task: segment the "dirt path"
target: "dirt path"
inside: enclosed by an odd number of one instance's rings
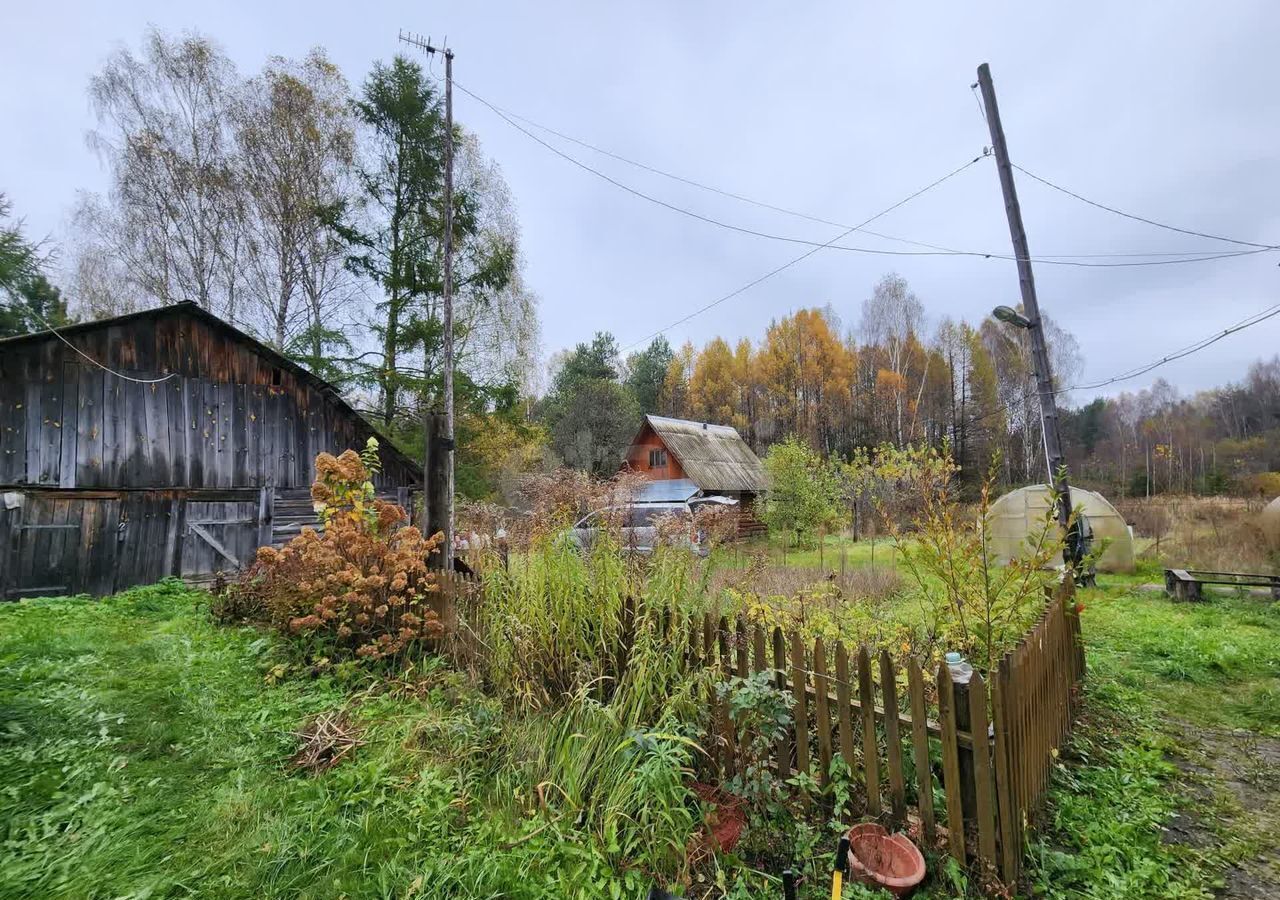
[[[1167,842],[1186,844],[1220,857],[1228,863],[1219,896],[1233,900],[1272,900],[1280,896],[1280,739],[1265,737],[1250,732],[1203,729],[1186,722],[1169,721],[1170,732],[1178,741],[1172,760],[1182,772],[1182,781],[1194,804],[1170,821],[1165,837]]]

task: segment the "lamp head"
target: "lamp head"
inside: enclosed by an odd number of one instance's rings
[[[1032,324],[1028,318],[1009,306],[1002,305],[996,307],[992,312],[993,317],[1000,321],[1013,326],[1024,329],[1030,328]]]

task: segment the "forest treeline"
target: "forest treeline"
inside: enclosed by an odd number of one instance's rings
[[[714,338],[699,348],[688,342],[676,350],[662,337],[624,359],[610,334],[602,334],[553,361],[551,389],[539,408],[556,455],[572,465],[606,475],[616,469],[641,413],[650,413],[734,425],[759,453],[793,434],[827,457],[851,459],[859,448],[925,446],[950,450],[962,487],[972,493],[990,473],[1000,485],[1025,484],[1046,478],[1043,435],[1028,346],[1023,334],[990,318],[976,324],[944,318],[930,326],[924,306],[900,275],[888,274],[872,290],[848,328],[833,307],[804,309],[771,323],[759,340]],[[1114,496],[1140,496],[1157,492],[1280,493],[1280,466],[1280,357],[1253,363],[1243,381],[1184,397],[1164,379],[1142,390],[1072,405],[1070,393],[1059,395],[1063,435],[1073,476]],[[1057,386],[1068,388],[1083,366],[1074,337],[1047,318],[1045,324]]]
[[[137,49],[117,48],[87,86],[97,125],[87,135],[109,178],[104,193],[82,193],[61,247],[30,239],[0,192],[0,336],[187,300],[197,302],[337,385],[367,417],[415,456],[420,453],[423,414],[441,403],[444,118],[439,83],[418,61],[402,56],[378,63],[354,86],[319,48],[299,60],[273,56],[258,72],[243,74],[216,43],[198,34],[171,35],[152,30]],[[760,453],[792,435],[828,458],[850,459],[859,448],[925,446],[949,449],[970,491],[991,471],[1005,485],[1043,479],[1043,443],[1028,350],[1023,334],[993,320],[932,319],[905,279],[891,272],[874,285],[852,286],[850,307],[807,308],[773,321],[761,336],[674,347],[661,335],[642,349],[624,354],[609,333],[550,358],[546,391],[536,390],[540,367],[537,299],[524,282],[518,218],[508,187],[465,124],[456,124],[455,306],[460,490],[473,497],[507,498],[520,474],[566,464],[601,475],[614,473],[645,412],[734,425]],[[1163,380],[1137,393],[1094,399],[1065,394],[1063,424],[1073,472],[1110,493],[1268,491],[1264,473],[1280,471],[1280,359],[1253,364],[1243,381],[1185,398]],[[1083,368],[1074,336],[1045,320],[1057,384],[1069,388]]]

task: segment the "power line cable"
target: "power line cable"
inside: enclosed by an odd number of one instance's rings
[[[735,225],[680,207],[632,187],[582,162],[534,134],[497,106],[455,80],[454,84],[463,92],[492,111],[508,124],[551,152],[583,170],[633,195],[678,213],[737,232],[779,241],[809,245],[810,250],[738,288],[641,340],[622,348],[624,353],[728,300],[800,262],[822,249],[833,249],[882,255],[958,255],[1021,261],[1015,256],[974,251],[963,251],[915,242],[910,242],[935,249],[927,251],[891,251],[840,245],[836,242],[963,171],[989,155],[988,151],[899,202],[857,225],[847,227],[842,233],[824,243],[764,232]],[[1019,171],[1088,203],[1118,214],[1184,233],[1250,246],[1254,249],[1142,262],[1093,263],[1046,257],[1030,257],[1031,261],[1047,264],[1087,267],[1131,267],[1178,264],[1236,257],[1275,250],[1280,247],[1239,241],[1199,232],[1193,232],[1138,217],[1095,203],[1017,167]],[[625,162],[694,186],[793,215],[808,216],[695,182],[625,158],[546,128],[550,132]],[[1160,366],[1178,356],[1155,363]],[[827,220],[817,220],[836,226]]]
[[[1280,245],[1265,244],[1232,238],[1175,226],[1121,210],[1085,197],[1032,172],[1014,163],[1012,167],[1034,180],[1090,206],[1133,220],[1178,233],[1245,246],[1271,250],[1280,249]]]
[[[640,340],[623,347],[620,352],[625,352],[648,342],[660,335],[725,302],[812,256],[827,245],[819,245],[754,279]],[[985,153],[974,158],[920,189],[833,238],[829,244],[841,239],[861,227],[872,222],[949,180],[982,160]]]
[[[1280,314],[1280,304],[1276,304],[1198,342],[1148,364],[1099,382],[1075,385],[1071,387],[1057,390],[1054,393],[1063,393],[1073,390],[1094,390],[1137,377],[1167,363],[1183,358],[1208,347],[1230,335],[1260,323]]]
[[[90,363],[107,373],[128,382],[140,384],[156,384],[166,381],[171,378],[177,377],[177,373],[171,373],[156,379],[140,379],[126,375],[114,370],[88,355],[70,341],[48,322],[30,302],[23,298],[24,302],[36,318],[45,325],[46,329],[76,353]]]
[[[822,242],[766,232],[730,223],[674,204],[635,188],[581,161],[544,140],[520,124],[496,106],[468,89],[455,80],[454,86],[488,108],[511,126],[551,152],[579,168],[634,196],[669,210],[705,223],[743,234],[782,242],[861,253],[898,256],[933,255],[954,255],[954,251],[945,250],[905,251],[835,245],[834,241],[860,229],[856,227],[847,229],[844,233],[831,241]]]
[[[987,118],[986,112],[984,107],[978,90],[979,86],[977,82],[971,83],[971,90],[978,110],[983,121],[986,122]]]
[[[639,169],[692,187],[764,209],[831,227],[850,228],[848,224],[784,207],[691,179],[630,158],[573,136],[487,101],[459,85],[461,89],[532,139],[583,169],[631,193],[675,211],[721,227],[769,239],[818,246],[819,242],[747,229],[679,207],[634,189],[564,153],[517,125],[514,119],[575,145]],[[1186,262],[1199,262],[1247,254],[1239,252],[1224,253],[1216,250],[1186,250],[1178,251],[1066,254],[1039,254],[1032,260],[1051,265],[1098,267],[1175,264]],[[830,249],[888,255],[956,255],[1017,261],[1017,257],[994,252],[963,250],[897,236],[864,228],[854,229],[881,239],[929,249],[933,253],[908,253],[870,248],[830,245]],[[1179,257],[1168,262],[1102,264],[1064,261],[1102,258],[1137,258],[1148,259],[1153,257]]]

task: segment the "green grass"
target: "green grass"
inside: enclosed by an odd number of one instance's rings
[[[1171,786],[1178,770],[1165,758],[1168,745],[1140,693],[1106,680],[1093,681],[1088,688],[1087,713],[1056,770],[1047,805],[1026,857],[1035,895],[1059,898],[1205,898],[1214,880],[1213,867],[1197,852],[1162,842],[1162,826],[1178,811],[1184,799]]]
[[[1086,714],[1055,776],[1044,824],[1028,857],[1038,892],[1054,897],[1202,897],[1221,887],[1223,869],[1275,842],[1273,834],[1259,834],[1254,819],[1231,799],[1230,791],[1210,777],[1196,796],[1170,760],[1173,753],[1194,760],[1208,752],[1193,744],[1196,729],[1241,729],[1264,735],[1280,735],[1280,606],[1260,597],[1216,594],[1200,604],[1177,603],[1160,592],[1136,589],[1139,583],[1158,580],[1150,572],[1124,577],[1101,575],[1101,589],[1080,592],[1089,669]],[[1200,819],[1210,844],[1199,851],[1161,841],[1162,827],[1178,812]]]
[[[842,559],[848,568],[873,565],[895,566],[899,555],[892,537],[883,536],[855,541],[848,535],[833,534],[824,536],[820,546],[809,548],[784,547],[778,538],[759,537],[733,547],[726,557],[730,565],[746,566],[753,554],[765,554],[773,562],[801,568],[822,568],[828,571],[840,571]]]
[[[1203,727],[1240,728],[1272,736],[1280,736],[1280,605],[1259,596],[1214,593],[1203,603],[1175,603],[1160,592],[1108,588],[1080,593],[1086,608],[1082,622],[1094,675],[1136,689],[1143,700],[1166,717],[1175,717]]]
[[[465,680],[432,663],[423,664],[413,692],[290,673],[274,677],[293,661],[274,635],[211,624],[204,595],[169,582],[96,602],[67,598],[21,602],[0,609],[0,897],[639,897],[647,890],[650,875],[620,860],[609,835],[581,828],[568,804],[537,814],[532,788],[517,776],[552,769],[588,773],[574,748],[597,714],[585,706],[563,722],[535,717],[517,726]],[[1192,807],[1165,753],[1172,745],[1167,720],[1280,735],[1280,609],[1259,598],[1218,596],[1201,605],[1178,604],[1135,587],[1146,575],[1103,578],[1103,589],[1082,593],[1090,670],[1086,719],[1063,756],[1027,865],[1037,893],[1055,897],[1200,897],[1215,885],[1228,858],[1162,843],[1160,827],[1175,811]],[[298,745],[294,734],[312,714],[347,708],[366,741],[347,761],[320,776],[294,771],[286,763]],[[694,873],[696,894],[718,879],[728,897],[768,896],[778,888],[732,859]],[[952,896],[944,878],[934,878],[926,896]],[[656,779],[646,792],[665,786],[664,765],[652,766]],[[1221,840],[1246,849],[1227,821]],[[603,759],[621,744],[604,744],[591,755]],[[807,851],[826,859],[825,838]]]
[[[484,706],[445,672],[424,696],[367,696],[353,708],[366,742],[349,761],[318,777],[289,770],[285,764],[298,745],[293,734],[311,714],[350,703],[349,689],[322,679],[289,678],[272,685],[265,676],[284,660],[274,640],[252,630],[215,627],[199,607],[203,595],[169,584],[133,590],[106,600],[56,599],[13,604],[0,609],[0,898],[183,897],[598,897],[626,887],[639,894],[640,873],[616,874],[591,844],[564,838],[558,830],[484,806],[464,749],[497,729],[476,711]],[[504,853],[500,847],[523,838],[518,854]]]

